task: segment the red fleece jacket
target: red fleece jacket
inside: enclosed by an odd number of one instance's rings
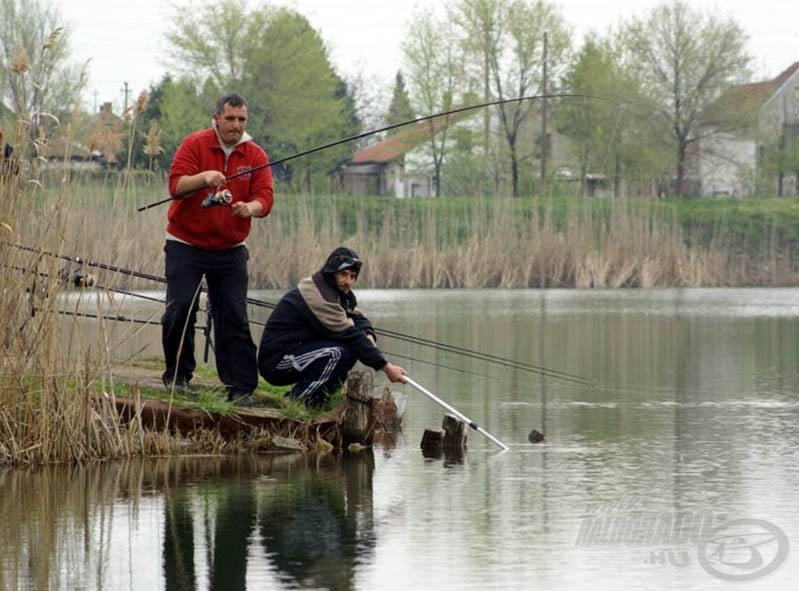
[[[213,189],[209,187],[190,194],[183,198],[173,200],[168,212],[168,233],[192,245],[208,250],[223,250],[241,244],[250,233],[251,219],[236,218],[232,214],[230,207],[222,206],[202,208],[201,203]],[[186,137],[177,151],[170,170],[168,182],[170,195],[175,196],[178,179],[186,175],[193,175],[206,170],[219,170],[227,177],[254,167],[268,164],[269,160],[266,152],[251,139],[240,142],[227,158],[219,143],[215,130],[210,128],[194,133]],[[258,170],[232,179],[223,188],[230,190],[234,202],[259,200],[263,207],[262,218],[270,213],[273,203],[272,173],[270,167],[264,166]]]

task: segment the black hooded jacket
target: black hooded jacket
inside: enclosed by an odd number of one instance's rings
[[[338,261],[342,254],[357,260],[357,254],[350,249],[340,247],[333,251],[321,269],[301,281],[284,295],[269,316],[261,338],[258,354],[258,363],[263,375],[265,368],[272,368],[285,356],[305,344],[315,341],[339,341],[350,348],[359,361],[376,370],[382,369],[387,362],[383,355],[367,338],[367,334],[376,335],[370,321],[357,310],[357,300],[353,291],[345,294],[336,289],[335,274],[339,267]]]

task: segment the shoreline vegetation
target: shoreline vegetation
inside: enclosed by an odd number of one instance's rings
[[[358,283],[360,288],[393,289],[571,288],[780,287],[799,286],[799,198],[787,197],[749,199],[729,198],[675,198],[655,199],[560,196],[515,198],[396,198],[282,194],[278,185],[273,213],[266,219],[254,221],[250,239],[250,289],[287,289],[316,268],[332,248],[344,243],[361,253],[366,262]],[[21,198],[34,212],[30,220],[5,236],[12,241],[70,256],[76,256],[157,276],[163,276],[163,247],[168,203],[141,212],[136,209],[163,199],[165,183],[153,181],[138,189],[118,189],[108,183],[69,184],[62,199],[49,198],[40,191]],[[119,276],[123,287],[161,289],[151,281]]]
[[[250,289],[285,289],[313,271],[333,247],[346,243],[366,259],[358,287],[455,289],[506,288],[643,288],[799,285],[799,201],[795,198],[752,199],[626,199],[562,197],[535,198],[407,199],[281,194],[279,184],[273,213],[265,220],[254,220],[250,240]],[[56,182],[24,186],[0,184],[0,225],[3,268],[0,295],[3,344],[0,380],[0,464],[34,465],[153,455],[196,453],[241,453],[247,450],[246,440],[233,445],[219,440],[212,432],[189,437],[145,429],[134,421],[123,426],[111,400],[127,386],[118,383],[104,321],[98,318],[96,338],[81,343],[69,330],[65,338],[59,299],[76,273],[97,274],[104,286],[120,289],[162,289],[162,285],[128,274],[85,268],[46,252],[95,261],[159,277],[164,273],[162,252],[167,204],[140,212],[138,208],[164,198],[164,182],[148,179],[135,189],[116,187],[110,175],[106,181]],[[134,397],[148,394],[137,388],[126,393]]]

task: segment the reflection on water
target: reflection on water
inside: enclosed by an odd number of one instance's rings
[[[241,590],[271,581],[282,588],[310,587],[315,588],[351,589],[356,563],[369,561],[374,545],[371,486],[374,463],[371,452],[343,457],[271,456],[226,459],[211,458],[140,461],[74,468],[51,467],[33,471],[3,471],[0,487],[4,501],[0,529],[0,589],[149,589],[190,590],[203,588]]]
[[[160,460],[0,472],[0,589],[533,589],[726,589],[730,584],[719,570],[734,557],[721,549],[729,522],[770,523],[792,542],[799,540],[799,400],[799,290],[551,291],[459,291],[361,292],[359,299],[378,327],[469,348],[592,379],[596,389],[382,337],[381,343],[417,380],[512,447],[506,454],[471,430],[465,456],[426,459],[418,448],[424,428],[439,428],[444,411],[408,388],[402,434],[369,453],[325,458],[286,456]],[[771,576],[746,583],[746,589],[792,588],[799,580],[799,561],[793,552]],[[711,551],[674,525],[679,519],[712,524],[719,536]],[[157,336],[140,331],[134,339],[108,338],[110,348],[157,348]],[[755,564],[745,538],[754,532],[735,532],[740,564]],[[780,546],[757,547],[764,562],[779,557]],[[545,433],[544,443],[531,444],[526,437],[533,428]],[[775,532],[765,531],[763,539],[779,539]]]

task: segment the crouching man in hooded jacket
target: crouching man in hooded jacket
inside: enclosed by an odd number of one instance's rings
[[[352,289],[363,264],[354,251],[345,247],[338,247],[330,254],[322,268],[303,280],[281,298],[268,319],[263,332],[258,353],[259,372],[269,384],[280,386],[294,384],[289,395],[312,407],[322,405],[344,383],[349,372],[358,360],[375,370],[382,370],[392,383],[404,383],[405,369],[387,361],[376,345],[375,332],[369,320],[356,309],[357,301]]]

